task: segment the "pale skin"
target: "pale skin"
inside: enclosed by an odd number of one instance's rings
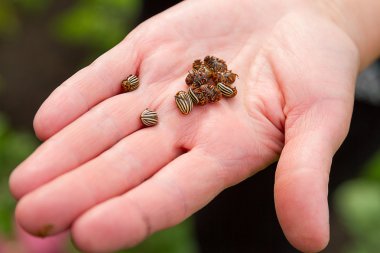
[[[238,183],[279,159],[274,188],[277,215],[283,230],[290,243],[301,251],[314,252],[322,250],[329,241],[329,226],[327,197],[329,172],[332,158],[347,134],[353,108],[355,80],[359,69],[363,68],[377,56],[380,50],[373,45],[363,44],[364,33],[372,41],[380,40],[380,36],[371,32],[370,25],[364,27],[348,25],[342,13],[349,12],[352,1],[334,4],[315,1],[288,0],[284,1],[267,0],[217,1],[188,0],[145,22],[128,35],[125,40],[62,84],[45,102],[37,113],[34,124],[37,136],[45,142],[15,170],[10,179],[11,190],[19,201],[16,212],[17,221],[30,233],[44,236],[70,229],[76,245],[83,250],[93,252],[107,252],[136,245],[152,233],[179,223],[204,206],[225,188]],[[184,117],[175,106],[174,97],[177,91],[186,89],[185,78],[193,60],[207,55],[214,55],[225,60],[233,71],[241,77],[235,82],[239,93],[235,98],[223,100],[215,104],[194,108],[190,115]],[[138,73],[142,84],[137,91],[119,95],[121,81],[130,73]],[[143,128],[139,118],[140,113],[147,107],[158,112],[160,123],[155,127]],[[366,0],[366,4],[372,9],[379,5],[376,1]]]

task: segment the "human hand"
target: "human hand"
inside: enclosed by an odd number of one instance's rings
[[[314,1],[257,1],[186,1],[145,22],[128,35],[126,39],[61,85],[42,106],[35,118],[35,133],[46,142],[13,172],[10,182],[11,191],[20,200],[15,215],[21,225],[31,233],[43,236],[55,234],[71,227],[73,238],[78,246],[86,251],[107,252],[139,243],[151,233],[177,224],[201,208],[225,188],[238,183],[280,158],[276,174],[275,198],[278,217],[287,238],[294,246],[303,251],[319,251],[327,244],[329,235],[327,195],[328,176],[332,157],[347,134],[352,110],[355,78],[360,64],[357,46],[346,32]],[[184,80],[193,60],[207,55],[214,55],[226,60],[228,66],[241,77],[236,83],[238,94],[235,98],[196,108],[187,116],[182,116],[173,102],[176,91],[187,89]],[[139,73],[141,87],[133,92],[119,95],[121,81],[130,73]],[[139,120],[140,113],[147,107],[159,112],[160,122],[156,127],[143,128]]]

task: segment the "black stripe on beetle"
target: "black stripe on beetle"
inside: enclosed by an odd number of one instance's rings
[[[188,91],[188,93],[191,99],[195,105],[199,104],[199,102],[200,102],[198,97],[196,95],[191,87],[190,87]]]
[[[153,126],[157,124],[158,122],[158,116],[157,112],[152,111],[147,108],[142,113],[140,117],[141,120],[144,125],[150,127],[148,126]]]
[[[237,89],[235,87],[231,87],[226,85],[222,83],[219,83],[218,82],[217,87],[225,97],[230,97],[228,98],[234,97],[237,93]]]
[[[175,101],[177,106],[181,112],[181,113],[186,115],[190,113],[193,107],[193,102],[189,95],[189,94],[184,91],[179,91],[175,96]]]

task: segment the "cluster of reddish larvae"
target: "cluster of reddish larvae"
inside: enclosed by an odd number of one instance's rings
[[[229,98],[234,97],[237,93],[236,87],[232,86],[238,76],[238,75],[229,70],[225,61],[213,56],[206,56],[203,61],[199,60],[194,61],[192,70],[188,74],[185,80],[186,83],[189,87],[188,92],[181,91],[176,94],[175,100],[178,107],[183,114],[187,114],[191,112],[193,105],[204,105],[210,103],[214,103],[220,100],[223,96]]]

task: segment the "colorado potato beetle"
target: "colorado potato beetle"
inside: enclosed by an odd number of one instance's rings
[[[122,81],[122,87],[125,93],[126,92],[130,92],[136,90],[139,86],[139,78],[135,75],[130,74],[126,79]]]
[[[235,87],[231,87],[220,82],[217,85],[217,87],[223,95],[224,96],[229,98],[234,97],[237,93],[237,89]]]
[[[186,115],[190,113],[193,107],[193,102],[189,94],[184,91],[179,91],[175,96],[175,101],[177,105],[177,106],[181,112],[181,113]]]
[[[141,114],[140,118],[143,124],[148,127],[156,125],[158,122],[158,116],[157,112],[150,110],[147,107]]]

